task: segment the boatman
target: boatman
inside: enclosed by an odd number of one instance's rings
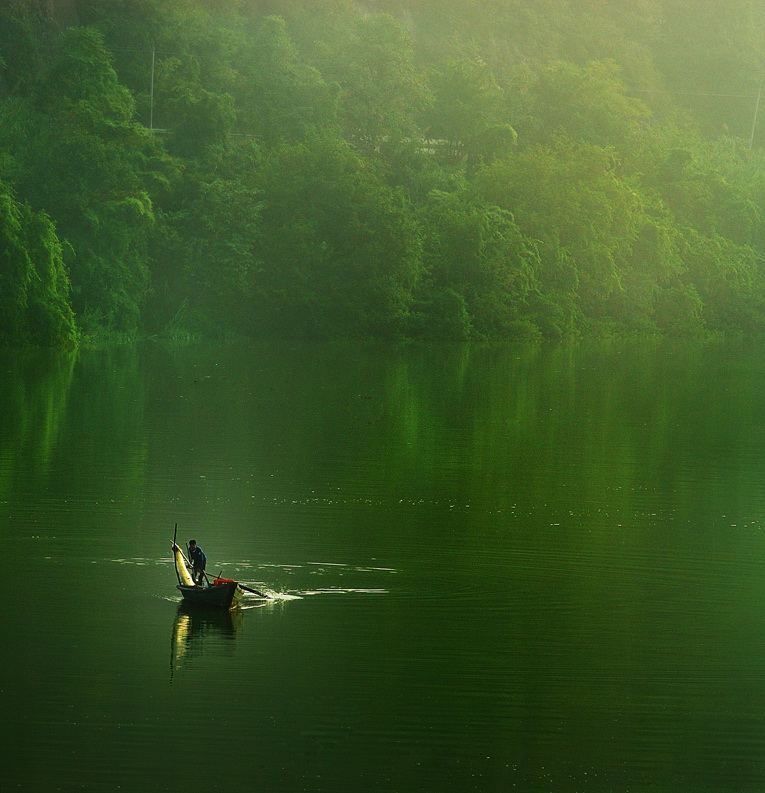
[[[196,586],[202,586],[204,582],[204,576],[206,564],[206,556],[201,548],[197,544],[195,539],[189,540],[189,556],[192,563],[192,578]]]

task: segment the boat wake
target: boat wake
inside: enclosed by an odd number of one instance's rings
[[[257,607],[271,603],[283,602],[302,599],[302,595],[293,593],[285,593],[273,591],[269,589],[261,587],[261,590],[268,598],[262,598],[246,593],[241,603],[251,607]],[[248,585],[245,581],[241,583]]]
[[[261,597],[246,590],[239,605],[240,609],[246,610],[324,595],[356,595],[369,596],[390,594],[389,588],[378,586],[363,586],[368,582],[359,579],[371,577],[378,578],[382,576],[386,578],[400,572],[395,568],[381,566],[312,561],[299,564],[267,564],[238,560],[227,564],[232,576],[245,588],[250,587],[266,597]],[[269,588],[261,581],[251,582],[240,579],[236,573],[263,573],[263,578],[273,578],[273,572],[277,571],[293,579],[283,591]],[[155,558],[133,557],[101,560],[112,564],[145,566],[173,564],[174,559],[163,557]],[[334,579],[338,576],[354,577],[356,586],[335,586],[325,579]],[[160,598],[168,602],[177,603],[181,601],[174,592]],[[313,577],[314,581],[304,580],[308,576]],[[323,578],[322,585],[315,578]],[[386,583],[381,580],[373,583]]]
[[[351,588],[328,587],[324,588],[319,588],[303,591],[299,594],[303,597],[318,595],[351,594],[370,594],[374,595],[385,594],[389,594],[389,590],[380,588]]]

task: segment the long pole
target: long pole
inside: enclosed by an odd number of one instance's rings
[[[179,585],[182,583],[180,574],[178,570],[176,558],[175,553],[177,532],[178,525],[176,521],[174,532],[173,543],[172,547],[173,553],[174,565]]]
[[[153,114],[154,92],[155,61],[155,46],[152,47],[151,68],[150,95],[150,130],[153,131]]]
[[[759,107],[760,106],[762,91],[762,83],[760,83],[755,108],[750,138],[749,144],[749,148],[752,149],[755,132],[757,123]]]

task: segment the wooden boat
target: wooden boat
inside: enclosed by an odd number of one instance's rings
[[[244,589],[235,581],[215,578],[209,586],[187,585],[178,584],[177,588],[182,594],[185,601],[192,604],[213,606],[228,609],[235,607],[241,600],[244,594]]]
[[[234,580],[217,577],[211,581],[205,575],[205,585],[195,584],[191,572],[191,565],[181,549],[174,540],[172,546],[178,583],[177,588],[181,593],[186,603],[200,605],[204,605],[228,609],[234,608],[241,600],[246,590],[263,598],[269,597],[249,587],[245,586]]]

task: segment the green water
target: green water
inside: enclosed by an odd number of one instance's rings
[[[382,792],[762,791],[765,787],[765,357],[753,343],[622,342],[492,348],[273,344],[119,348],[70,356],[41,352],[0,352],[0,521],[4,578],[0,667],[0,791],[176,791],[187,790]],[[183,542],[194,536],[208,555],[210,567],[276,595],[266,606],[249,597],[234,615],[182,610],[168,548],[175,522]]]

